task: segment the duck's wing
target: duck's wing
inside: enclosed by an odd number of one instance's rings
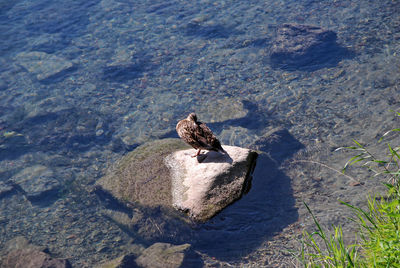
[[[211,130],[206,127],[205,129],[200,122],[196,123],[192,121],[187,120],[183,120],[178,123],[178,124],[176,128],[179,136],[187,143],[193,147],[197,149],[201,149],[212,150],[213,148],[212,147],[209,143],[207,137],[209,137],[209,131],[212,134]]]
[[[197,124],[188,120],[184,119],[177,123],[176,129],[179,136],[187,143],[193,147],[197,149],[200,148],[205,148],[206,144],[206,143],[205,139],[201,137],[201,133],[199,132],[199,128]]]
[[[219,141],[208,126],[206,124],[199,122],[198,125],[198,129],[197,134],[198,132],[198,138],[201,142],[203,145],[204,143],[203,147],[208,150],[217,150],[222,149],[221,145]]]

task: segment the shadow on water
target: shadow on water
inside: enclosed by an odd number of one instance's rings
[[[297,210],[294,206],[295,202],[291,186],[290,179],[280,169],[280,164],[286,159],[302,148],[304,146],[292,137],[288,131],[282,130],[276,139],[266,139],[264,143],[256,144],[257,148],[266,152],[259,155],[253,176],[252,187],[249,193],[240,200],[227,208],[208,222],[197,227],[196,234],[196,241],[193,242],[195,248],[219,259],[231,261],[238,259],[252,252],[266,240],[283,230],[284,228],[298,219],[298,214]]]
[[[71,67],[66,69],[60,72],[40,81],[43,84],[49,85],[63,81],[66,78],[70,75],[78,70],[78,68],[77,66],[73,66]]]
[[[314,71],[319,69],[335,67],[338,63],[344,59],[352,58],[355,56],[355,52],[343,46],[337,42],[337,33],[331,30],[324,29],[320,27],[312,25],[306,25],[289,23],[285,23],[276,28],[276,35],[275,39],[271,45],[269,51],[269,60],[272,67],[290,71]]]
[[[144,72],[153,70],[160,66],[156,64],[152,63],[152,56],[144,52],[140,52],[135,54],[132,58],[129,63],[124,63],[107,66],[103,68],[103,79],[109,81],[113,81],[120,82],[132,80],[138,78],[142,76]]]
[[[280,69],[288,71],[306,71],[310,72],[325,68],[332,68],[338,65],[338,63],[345,59],[352,59],[356,56],[355,52],[347,48],[342,46],[335,41],[327,44],[316,46],[311,46],[304,54],[300,55],[287,55],[271,56],[269,59],[270,63],[273,68]]]
[[[98,200],[99,204],[103,207],[114,211],[118,213],[123,213],[127,215],[128,215],[131,219],[133,214],[132,209],[128,208],[125,204],[121,202],[113,196],[108,192],[104,190],[100,187],[99,186],[95,186],[94,188],[93,186],[93,192]],[[104,217],[115,224],[125,232],[131,236],[135,236],[135,235],[130,228],[126,226],[113,219],[110,215],[103,214]]]
[[[143,64],[130,64],[128,65],[106,66],[103,70],[103,78],[106,80],[120,81],[119,82],[135,79],[141,77],[143,72],[144,66]]]

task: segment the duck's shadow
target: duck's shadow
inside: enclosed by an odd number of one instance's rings
[[[228,153],[223,153],[211,151],[208,151],[208,152],[198,155],[196,158],[199,163],[227,163],[231,164],[233,163],[233,159],[230,157]]]

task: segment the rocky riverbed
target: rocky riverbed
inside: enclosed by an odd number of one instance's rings
[[[302,202],[307,202],[324,226],[341,223],[347,239],[353,239],[354,226],[347,218],[352,213],[338,203],[338,199],[357,205],[365,204],[366,195],[382,190],[381,181],[354,167],[348,171],[349,178],[338,173],[352,154],[334,151],[338,147],[351,144],[353,138],[371,147],[372,151],[380,153],[386,144],[375,145],[378,138],[389,129],[398,127],[399,121],[391,110],[397,110],[399,104],[400,4],[395,1],[336,1],[328,3],[308,1],[222,1],[152,1],[98,0],[56,2],[22,1],[3,1],[0,5],[0,203],[0,245],[2,262],[7,258],[6,246],[17,237],[24,237],[53,259],[66,259],[74,267],[93,267],[116,259],[137,260],[149,247],[159,251],[169,247],[175,248],[179,260],[182,252],[205,267],[236,266],[274,267],[279,266],[291,267],[296,262],[287,249],[296,249],[302,230],[313,228],[312,221]],[[177,137],[174,129],[177,121],[194,110],[225,144],[259,151],[250,192],[206,223],[183,223],[159,207],[150,208],[135,204],[127,206],[106,194],[100,195],[94,186],[116,162],[146,142]],[[397,146],[399,139],[394,137],[387,140]],[[295,45],[301,39],[310,47]],[[283,39],[292,36],[292,41]]]

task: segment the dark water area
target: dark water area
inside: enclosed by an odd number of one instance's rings
[[[353,239],[354,226],[347,218],[351,213],[338,203],[338,199],[362,206],[368,194],[382,190],[380,181],[370,179],[369,173],[351,169],[349,175],[363,181],[363,185],[353,186],[348,178],[315,162],[340,170],[350,155],[334,151],[338,147],[351,144],[353,138],[379,152],[376,140],[388,130],[397,127],[399,122],[390,110],[398,111],[400,102],[400,1],[394,1],[214,1],[135,1],[125,0],[13,1],[3,0],[0,7],[0,250],[13,238],[22,235],[36,245],[45,246],[53,256],[68,258],[73,267],[91,267],[131,252],[136,254],[157,241],[177,244],[190,243],[204,267],[293,267],[297,263],[287,250],[296,250],[302,230],[312,228],[312,221],[303,204],[308,203],[323,225],[342,224],[345,235]],[[224,144],[256,149],[262,152],[258,160],[250,192],[205,224],[184,224],[159,208],[129,207],[93,190],[93,186],[118,159],[145,142],[168,137],[176,137],[175,124],[193,110],[211,128]],[[327,30],[312,39],[304,38],[311,46],[291,53],[280,50],[282,33],[284,24],[313,26]],[[278,134],[276,141],[270,142],[271,133]],[[299,44],[294,40],[292,50]]]

